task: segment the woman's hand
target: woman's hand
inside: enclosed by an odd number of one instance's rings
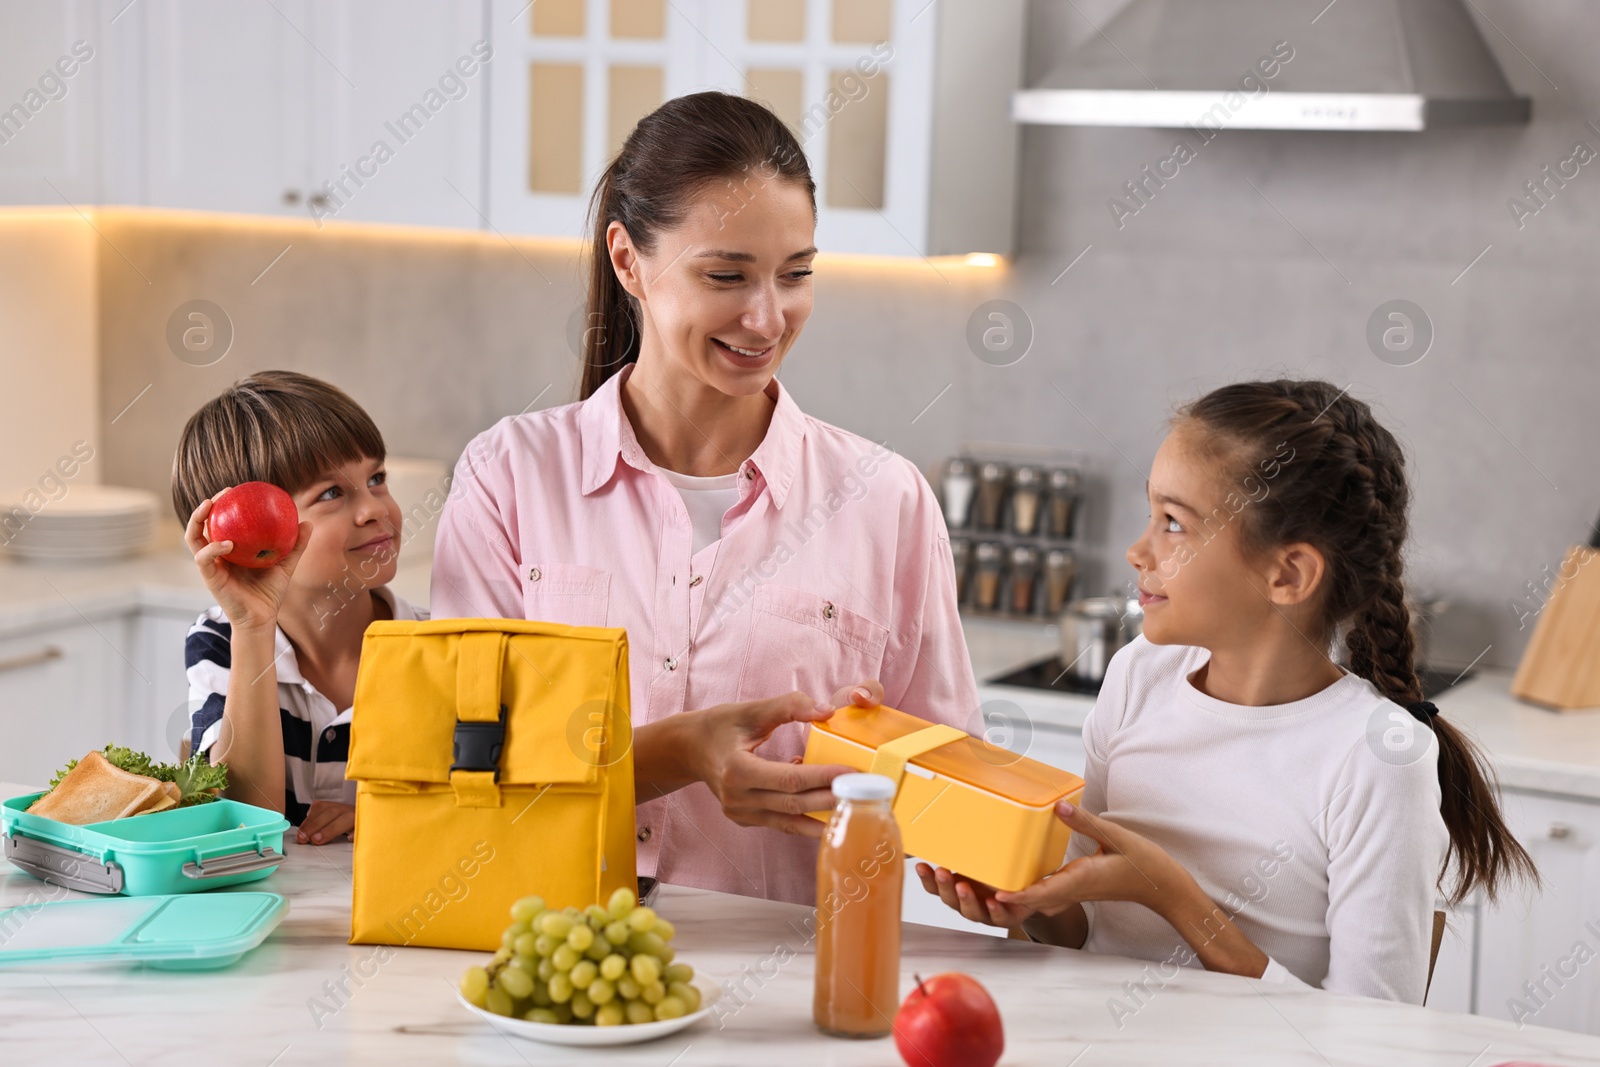
[[[944,903],[971,921],[1009,929],[1018,929],[1035,913],[1032,909],[1020,905],[1003,903],[996,898],[996,890],[985,884],[956,874],[943,867],[935,868],[924,862],[916,864],[916,872],[926,892],[939,897]]]
[[[278,613],[290,579],[309,540],[312,524],[301,521],[295,548],[271,567],[258,570],[233,565],[220,558],[233,550],[233,541],[209,541],[205,523],[216,501],[229,490],[225,489],[199,505],[191,515],[185,531],[185,541],[210,592],[236,631],[261,630],[276,626]]]
[[[852,768],[836,765],[816,765],[770,760],[754,752],[781,726],[790,722],[814,722],[828,718],[837,707],[851,703],[861,707],[874,707],[882,701],[883,689],[875,679],[835,692],[832,704],[822,705],[801,692],[759,701],[722,705],[695,713],[690,763],[694,777],[706,783],[730,820],[745,826],[768,826],[791,833],[820,838],[826,825],[804,813],[831,809],[835,803],[830,788],[834,778]]]

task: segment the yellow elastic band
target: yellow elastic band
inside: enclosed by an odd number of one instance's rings
[[[877,749],[869,768],[869,773],[884,775],[894,781],[897,788],[902,780],[906,763],[918,756],[952,742],[970,736],[964,731],[946,724],[935,724],[880,745]]]

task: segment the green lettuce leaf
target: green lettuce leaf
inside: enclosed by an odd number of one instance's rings
[[[179,807],[214,802],[227,786],[227,767],[225,763],[210,764],[204,754],[196,754],[184,763],[156,763],[147,755],[124,746],[107,745],[101,754],[113,765],[128,772],[176,784],[181,792]],[[70,761],[52,777],[48,791],[54,790],[79,761],[75,759]]]

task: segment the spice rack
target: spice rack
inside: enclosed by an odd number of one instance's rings
[[[1055,618],[1071,597],[1079,575],[1078,535],[1084,492],[1084,466],[1081,454],[1018,455],[1001,447],[971,447],[938,465],[935,482],[950,533],[961,611],[970,615],[1040,621]]]

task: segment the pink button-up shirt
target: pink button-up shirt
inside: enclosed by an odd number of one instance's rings
[[[472,441],[459,463],[437,535],[431,594],[432,617],[505,617],[625,628],[629,640],[632,719],[636,726],[689,710],[801,691],[825,702],[840,687],[878,677],[888,706],[974,732],[979,722],[976,687],[957,610],[953,565],[946,528],[932,489],[913,464],[884,447],[804,415],[776,379],[767,390],[777,403],[764,441],[740,468],[739,500],[722,518],[721,539],[692,554],[692,526],[680,495],[644,454],[621,405],[621,386],[630,365],[583,402],[504,419]],[[816,841],[730,822],[706,784],[697,783],[637,807],[639,871],[667,882],[800,903],[814,902]],[[757,752],[778,761],[803,754],[808,726],[791,722],[779,728]]]

